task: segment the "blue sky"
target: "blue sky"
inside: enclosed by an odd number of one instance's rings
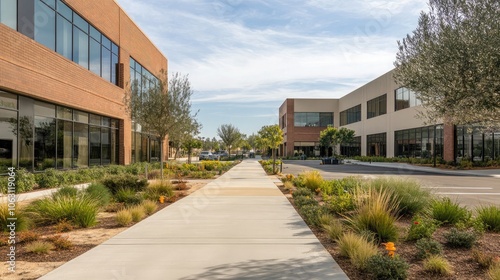
[[[248,135],[257,131],[263,126],[278,123],[278,108],[286,98],[339,98],[392,69],[398,41],[415,29],[420,11],[427,10],[426,0],[349,0],[245,0],[116,0],[120,5],[169,60],[169,73],[178,72],[188,75],[195,93],[192,98],[193,110],[199,110],[198,120],[204,125],[200,136],[217,138],[216,129],[223,124],[232,124]]]

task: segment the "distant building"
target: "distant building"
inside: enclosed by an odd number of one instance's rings
[[[125,90],[135,78],[144,86],[152,85],[158,79],[153,75],[168,67],[167,59],[113,0],[37,0],[31,1],[1,0],[0,8],[0,173],[4,173],[7,167],[18,166],[35,171],[50,168],[63,169],[113,164],[128,164],[136,161],[159,160],[159,139],[141,131],[140,126],[133,126],[125,110],[123,99]],[[149,83],[142,83],[145,78]]]
[[[432,158],[435,152],[436,156],[448,161],[452,161],[466,157],[476,161],[486,161],[490,159],[496,159],[500,157],[500,132],[488,133],[483,133],[477,128],[468,129],[462,126],[444,125],[440,123],[433,125],[425,125],[422,120],[416,117],[418,110],[423,110],[418,99],[414,93],[406,88],[396,84],[393,78],[393,70],[338,99],[286,99],[279,109],[279,124],[284,132],[284,143],[280,149],[281,156],[288,157],[300,155],[313,156],[322,156],[332,153],[319,146],[319,133],[329,125],[336,127],[345,127],[355,131],[355,141],[349,145],[340,147],[341,154],[352,156],[356,155],[371,156]]]

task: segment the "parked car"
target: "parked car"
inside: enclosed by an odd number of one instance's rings
[[[223,151],[218,151],[217,154],[221,157],[229,157],[229,155],[227,151],[221,150]]]
[[[214,155],[209,151],[201,151],[199,155],[199,160],[212,160],[214,159]]]

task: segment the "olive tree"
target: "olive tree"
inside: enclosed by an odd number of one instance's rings
[[[429,12],[421,12],[417,28],[403,40],[398,42],[399,50],[396,57],[394,78],[400,84],[416,92],[425,110],[420,113],[420,117],[425,117],[426,122],[432,124],[442,121],[446,123],[463,124],[480,124],[486,127],[492,127],[500,122],[500,20],[500,2],[496,0],[429,0]]]
[[[188,77],[175,72],[169,81],[167,71],[161,70],[155,81],[147,77],[142,78],[142,84],[138,84],[136,79],[130,86],[126,88],[124,102],[126,106],[126,110],[130,115],[132,121],[141,126],[142,131],[158,136],[160,140],[160,159],[163,179],[163,160],[164,158],[163,143],[167,135],[177,127],[185,123],[187,119],[192,119],[191,110],[190,99],[193,93]]]

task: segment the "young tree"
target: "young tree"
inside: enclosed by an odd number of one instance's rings
[[[276,150],[279,146],[279,145],[283,143],[284,135],[283,137],[283,132],[280,128],[279,125],[275,124],[277,125],[272,125],[264,126],[259,130],[259,134],[262,140],[263,139],[265,140],[264,141],[267,145],[267,147],[271,148],[272,152],[273,164],[273,172],[276,173]]]
[[[221,139],[228,149],[229,157],[231,156],[231,148],[235,148],[242,136],[238,128],[237,128],[231,124],[223,124],[217,129],[217,133],[218,135]]]
[[[188,155],[188,158],[187,163],[190,164],[191,162],[191,157],[193,149],[198,149],[202,147],[202,141],[199,140],[192,137],[188,139],[185,139],[182,145],[182,146],[186,151]]]
[[[135,123],[141,125],[143,131],[156,135],[160,138],[160,151],[161,173],[163,179],[163,158],[164,160],[163,142],[168,134],[177,126],[182,124],[185,120],[191,118],[190,105],[190,99],[193,93],[187,76],[182,76],[178,73],[173,74],[169,81],[167,71],[161,70],[157,78],[159,80],[153,84],[146,84],[147,79],[143,78],[142,86],[134,82],[126,90],[124,100],[127,111]]]
[[[326,156],[330,156],[328,154],[328,148],[332,147],[333,152],[335,155],[335,147],[338,143],[338,138],[339,134],[338,133],[338,129],[330,125],[325,129],[320,132],[320,137],[319,139],[320,145],[326,148],[327,152]]]
[[[251,148],[252,149],[255,151],[257,147],[257,141],[258,135],[257,135],[254,133],[252,133],[249,137],[248,135],[247,141]]]
[[[421,13],[416,30],[398,43],[399,49],[395,63],[396,68],[394,76],[397,82],[416,92],[425,110],[425,116],[428,123],[434,124],[440,121],[457,124],[480,124],[486,127],[492,127],[500,123],[500,26],[499,22],[500,14],[500,2],[496,0],[429,0],[429,12]]]
[[[193,115],[192,118],[186,119],[179,123],[179,125],[173,128],[169,133],[169,139],[172,143],[172,144],[176,151],[174,159],[177,159],[180,149],[184,146],[184,142],[191,140],[194,136],[198,134],[202,126],[197,121]]]
[[[337,135],[338,133],[337,140],[338,144],[341,146],[344,144],[349,144],[354,141],[355,131],[353,130],[351,130],[344,127],[338,129]]]

